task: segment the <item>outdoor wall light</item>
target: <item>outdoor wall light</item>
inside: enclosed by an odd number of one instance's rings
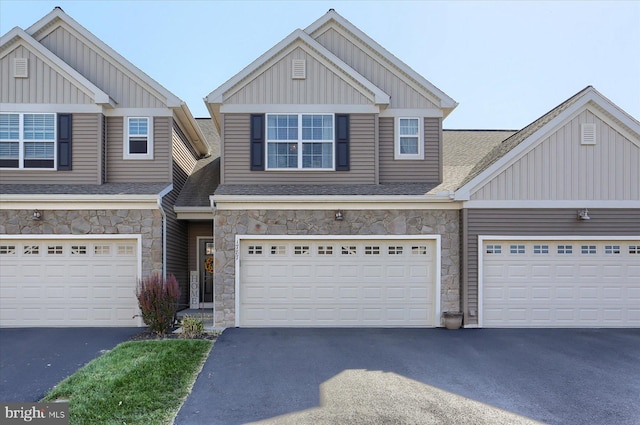
[[[578,213],[578,219],[581,220],[590,220],[590,218],[588,214],[588,209],[586,208],[582,210],[579,210]]]
[[[32,217],[32,220],[41,220],[41,213],[38,209],[34,210]]]
[[[343,212],[340,210],[338,210],[335,214],[335,220],[338,221],[342,221],[344,218]]]

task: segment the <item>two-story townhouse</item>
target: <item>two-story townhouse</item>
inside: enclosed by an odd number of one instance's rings
[[[448,192],[433,191],[442,181],[442,121],[458,104],[336,12],[331,10],[304,30],[296,30],[204,99],[221,137],[220,183],[210,201],[216,213],[209,254],[214,252],[213,300],[216,326],[439,326],[441,309],[459,310],[459,215]]]
[[[153,273],[175,275],[183,287],[183,305],[188,295],[186,265],[187,242],[186,223],[177,220],[173,205],[182,187],[199,159],[208,153],[209,148],[201,131],[185,103],[132,64],[62,11],[57,8],[26,30],[16,27],[1,37],[0,46],[0,325],[5,326],[132,326],[140,324],[135,293],[138,280]]]

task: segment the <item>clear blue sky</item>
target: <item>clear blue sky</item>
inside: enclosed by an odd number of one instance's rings
[[[305,28],[331,7],[458,102],[459,106],[444,122],[445,128],[496,129],[520,129],[586,86],[591,85],[635,118],[640,120],[640,1],[500,2],[472,2],[308,1],[284,2],[262,1],[30,1],[0,0],[0,33],[4,34],[16,25],[25,29],[58,6],[82,25],[188,104],[195,117],[209,116],[201,99],[297,28]]]

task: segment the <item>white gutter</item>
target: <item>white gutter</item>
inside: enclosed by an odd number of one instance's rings
[[[387,203],[410,202],[422,203],[441,202],[453,202],[448,192],[446,194],[432,195],[331,195],[214,195],[210,196],[211,203],[224,202],[270,203],[275,202],[300,203],[325,203],[329,202],[334,203],[338,202],[361,203]]]

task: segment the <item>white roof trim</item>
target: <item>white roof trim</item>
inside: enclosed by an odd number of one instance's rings
[[[0,58],[4,57],[10,52],[6,45],[10,43],[16,43],[15,39],[17,38],[27,45],[26,47],[38,54],[47,64],[62,74],[84,93],[91,98],[96,104],[115,106],[108,95],[71,67],[37,41],[26,32],[19,27],[15,27],[0,38],[0,47],[4,50],[0,54]]]
[[[640,123],[633,118],[620,108],[597,91],[593,87],[589,87],[584,94],[565,110],[533,133],[498,160],[455,192],[455,199],[458,200],[468,201],[473,193],[479,188],[487,183],[498,174],[511,165],[527,152],[548,133],[555,129],[579,112],[588,107],[590,102],[596,105],[615,119],[621,123],[634,133],[636,138],[640,139]]]
[[[298,29],[293,32],[288,36],[254,61],[233,77],[213,91],[205,98],[205,102],[210,103],[223,103],[227,92],[240,83],[247,77],[267,64],[274,58],[281,54],[283,50],[292,45],[298,41],[311,48],[308,52],[316,58],[322,60],[319,55],[323,56],[327,59],[335,66],[335,70],[339,71],[360,85],[373,94],[373,102],[377,104],[389,104],[390,96],[361,75],[328,50],[302,30]],[[362,93],[362,89],[353,84],[351,85]]]
[[[166,98],[167,106],[171,108],[180,107],[184,102],[118,53],[113,49],[90,32],[67,14],[60,8],[56,7],[48,14],[28,28],[26,32],[31,35],[37,35],[36,38],[41,38],[58,27],[50,25],[57,19],[59,19],[84,37],[100,50],[117,62],[136,79],[143,83],[149,88]],[[38,33],[46,29],[46,33],[38,34]]]
[[[385,58],[392,64],[408,75],[424,87],[428,91],[439,98],[440,102],[439,106],[443,108],[453,109],[459,104],[403,62],[372,39],[350,22],[332,9],[324,15],[306,28],[304,32],[311,34],[333,19],[335,21],[368,45],[381,56]]]

